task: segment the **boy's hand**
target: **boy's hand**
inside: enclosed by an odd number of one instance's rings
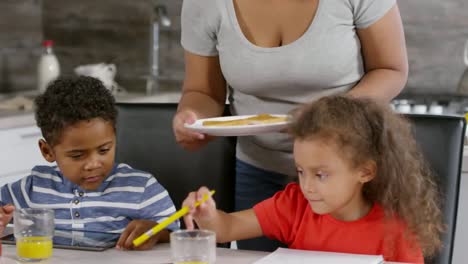
[[[186,226],[188,230],[194,229],[193,221],[195,220],[199,225],[204,222],[205,223],[209,223],[216,215],[217,211],[215,202],[212,198],[210,194],[210,190],[206,187],[202,187],[196,192],[191,192],[188,196],[184,201],[182,206],[188,206],[190,209],[189,213],[184,216],[184,221]],[[202,203],[197,207],[194,206],[196,202],[202,200],[204,195],[208,195],[210,197],[203,203]]]
[[[0,207],[0,234],[2,234],[6,226],[10,221],[13,215],[15,208],[14,206],[9,204],[10,205],[7,205]]]
[[[133,240],[150,229],[154,226],[158,224],[157,222],[149,220],[134,220],[129,223],[127,227],[121,235],[116,245],[116,249],[124,249],[128,250],[132,249],[141,250],[146,250],[150,249],[159,241],[169,241],[169,230],[163,230],[158,233],[150,238],[143,244],[136,248],[133,245]]]

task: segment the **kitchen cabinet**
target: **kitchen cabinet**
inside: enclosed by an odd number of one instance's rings
[[[468,256],[468,252],[466,251],[468,243],[468,187],[468,171],[462,173],[458,208],[457,223],[455,237],[455,242],[454,253],[452,263],[456,264],[460,263],[466,263]],[[465,156],[465,163],[468,163],[468,156]],[[465,155],[468,155],[468,153],[465,152]]]
[[[48,164],[41,155],[38,145],[38,141],[41,137],[41,131],[35,126],[29,126],[25,127],[21,127],[8,129],[1,129],[0,132],[0,186],[10,182],[15,181],[29,174],[31,170],[35,165]]]

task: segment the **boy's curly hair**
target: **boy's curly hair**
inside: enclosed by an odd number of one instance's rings
[[[107,90],[100,80],[90,77],[81,76],[77,77],[65,78],[58,79],[49,85],[46,91],[37,97],[34,102],[35,110],[35,118],[38,126],[41,130],[43,136],[48,143],[52,145],[58,144],[64,128],[75,123],[96,118],[101,118],[106,121],[110,121],[115,130],[115,126],[117,115],[117,110],[115,106],[115,99],[108,89]]]
[[[387,106],[381,105],[369,99],[360,99],[342,96],[330,96],[321,99],[303,108],[296,113],[295,120],[289,130],[295,139],[305,140],[316,138],[333,140],[351,162],[351,166],[357,167],[367,160],[374,160],[377,165],[377,172],[375,178],[363,186],[364,197],[372,203],[376,202],[382,206],[388,219],[396,216],[405,222],[409,230],[405,235],[409,240],[415,239],[422,249],[424,256],[429,257],[433,256],[441,246],[440,235],[444,229],[440,207],[440,196],[433,175],[426,162],[413,136],[411,125],[404,117],[396,114]],[[391,254],[392,241],[388,241],[387,253]]]

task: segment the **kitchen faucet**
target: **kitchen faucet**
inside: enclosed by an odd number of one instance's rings
[[[159,48],[160,30],[162,28],[169,28],[171,25],[171,21],[167,14],[167,8],[163,5],[156,5],[153,10],[153,14],[152,19],[150,36],[150,70],[149,68],[150,73],[147,79],[146,88],[146,92],[148,95],[152,94],[153,90],[157,90],[159,87],[159,79],[160,75],[159,64],[159,54],[160,46]]]

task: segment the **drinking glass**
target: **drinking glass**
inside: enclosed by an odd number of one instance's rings
[[[214,232],[207,230],[180,230],[171,233],[170,237],[170,241],[172,257],[172,261],[176,264],[213,264],[216,260],[216,236]]]
[[[54,230],[54,211],[51,209],[40,209],[28,208],[26,209],[18,209],[14,211],[13,222],[14,220],[14,234],[16,242],[17,256],[21,261],[31,262],[44,260],[52,256],[52,241]]]

